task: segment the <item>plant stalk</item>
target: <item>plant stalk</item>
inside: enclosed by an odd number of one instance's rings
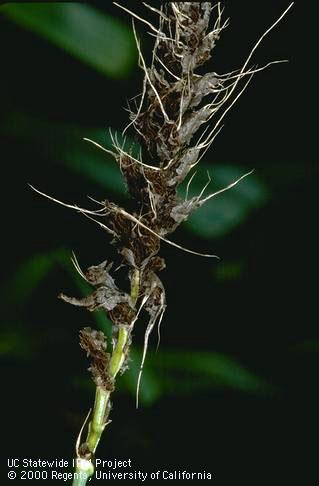
[[[93,457],[106,425],[109,423],[107,419],[110,408],[110,398],[111,392],[98,385],[96,388],[95,401],[91,420],[89,426],[87,438],[85,444],[91,457],[89,460],[78,456],[72,486],[85,486],[88,480],[94,473],[94,466],[91,460]],[[117,342],[114,347],[110,361],[109,370],[110,375],[114,381],[121,367],[125,359],[125,351],[126,345],[130,336],[130,330],[129,326],[119,326]],[[140,275],[139,270],[136,269],[133,274],[131,284],[131,299],[134,306],[137,301],[139,293],[139,283]]]
[[[94,471],[94,467],[91,461],[85,459],[77,458],[76,461],[76,465],[73,480],[72,486],[86,486],[87,482],[88,479],[93,475]]]
[[[93,410],[92,419],[89,426],[89,429],[86,443],[90,452],[94,454],[104,429],[106,425],[105,419],[110,395],[110,392],[97,385],[96,390],[94,408]]]

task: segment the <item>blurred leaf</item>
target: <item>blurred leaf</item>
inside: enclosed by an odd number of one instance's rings
[[[273,393],[276,389],[248,370],[233,359],[221,353],[182,351],[162,351],[158,353],[149,353],[145,364],[140,391],[140,402],[145,405],[150,405],[162,396],[176,394],[192,393],[197,390],[221,389],[230,389],[252,393]],[[134,348],[131,352],[130,368],[119,381],[119,388],[128,389],[135,397],[137,380],[141,358],[141,353]]]
[[[1,291],[5,307],[1,309],[2,312],[9,311],[11,319],[15,311],[26,305],[28,300],[51,270],[58,264],[67,271],[83,297],[92,291],[92,287],[80,277],[70,261],[71,253],[64,249],[59,249],[45,254],[37,254],[21,264],[6,284],[2,286]],[[32,333],[25,331],[25,326],[18,322],[10,323],[8,325],[1,324],[3,328],[0,335],[0,356],[7,356],[24,359],[32,357],[48,340],[48,336],[42,332]],[[106,334],[110,343],[111,339],[111,324],[104,311],[95,311],[93,315],[98,327]]]
[[[57,251],[40,254],[35,255],[20,265],[12,276],[2,288],[3,302],[5,302],[7,306],[23,306],[25,303],[31,296],[37,287],[56,263],[57,259],[65,258],[66,251],[62,249],[55,250]]]
[[[9,136],[13,136],[31,143],[49,159],[62,164],[72,171],[83,175],[90,179],[108,192],[125,196],[126,192],[124,181],[118,165],[113,157],[83,139],[85,137],[95,141],[107,149],[112,150],[112,142],[107,129],[78,127],[73,125],[34,118],[23,113],[15,112],[0,123],[1,132]],[[138,144],[133,145],[133,140],[127,137],[123,148],[132,149],[133,156],[137,154]],[[118,140],[122,145],[123,139],[119,133]]]
[[[3,128],[5,132],[30,138],[41,147],[42,151],[52,159],[60,161],[73,171],[85,175],[104,189],[109,193],[115,193],[123,197],[127,195],[125,184],[118,165],[112,157],[88,142],[82,141],[83,137],[90,138],[108,149],[112,149],[112,142],[109,134],[106,129],[79,128],[72,126],[52,123],[29,118],[22,114],[16,114],[15,116],[5,121]],[[265,186],[254,172],[230,190],[211,199],[205,205],[194,212],[185,224],[187,229],[202,238],[220,237],[230,232],[245,221],[250,216],[251,212],[267,202],[268,193]],[[191,184],[189,192],[189,197],[199,194],[207,181],[206,173],[210,170],[212,181],[206,193],[213,192],[226,186],[248,171],[240,167],[218,164],[211,166],[203,163]],[[127,138],[124,146],[127,151],[131,149],[136,157],[139,148],[137,144],[133,145],[132,139]],[[187,181],[182,185],[181,194],[185,193]],[[122,144],[123,140],[119,133],[119,143]],[[51,141],[51,133],[54,138]]]
[[[1,12],[18,24],[42,36],[103,74],[116,78],[122,77],[131,69],[135,62],[135,48],[132,34],[120,21],[105,14],[85,4],[77,3],[26,3],[19,3],[7,4],[1,7]]]
[[[228,388],[257,393],[269,392],[273,389],[260,378],[243,367],[236,361],[220,353],[196,352],[181,351],[177,352],[166,351],[158,353],[149,353],[144,370],[140,395],[141,403],[146,405],[152,403],[164,395],[174,393],[191,393],[197,389]],[[77,273],[71,264],[69,253],[65,250],[61,249],[47,254],[37,255],[21,265],[3,291],[7,301],[16,306],[24,304],[42,280],[56,263],[62,265],[71,276],[82,295],[86,295],[92,289]],[[35,345],[28,337],[25,332],[16,331],[6,331],[1,337],[0,354],[5,355],[24,357],[28,355]],[[130,367],[129,371],[124,375],[120,386],[135,395],[137,379],[141,360],[141,353],[132,348]],[[98,326],[111,339],[111,326],[110,322],[103,312],[94,312],[94,316]]]
[[[33,342],[25,342],[24,339],[25,336],[22,336],[22,334],[12,331],[14,332],[2,332],[0,342],[0,356],[8,356],[16,358],[17,357],[19,358],[29,356],[33,351],[31,346],[28,346]]]
[[[63,158],[67,167],[74,171],[85,175],[108,191],[119,194],[122,196],[126,196],[126,189],[125,182],[120,170],[119,166],[113,157],[89,142],[81,143],[77,143],[68,150],[64,150]],[[94,130],[90,129],[86,137],[98,143],[103,147],[109,150],[114,150],[110,135],[104,131],[98,129]],[[133,143],[132,139],[125,137],[124,140],[120,133],[116,135],[119,143],[122,148],[127,151],[131,150],[133,156],[137,156],[138,149],[138,145]]]
[[[245,221],[253,209],[255,209],[266,202],[267,196],[267,192],[264,186],[258,179],[253,173],[228,191],[213,198],[192,214],[186,225],[194,233],[203,238],[219,237],[223,236]],[[207,181],[206,173],[209,171],[212,177],[212,182],[206,191],[206,195],[226,186],[248,171],[239,167],[219,164],[212,166],[201,164],[200,170],[192,182],[189,193],[189,197],[199,194]]]
[[[123,195],[125,190],[125,185],[120,171],[116,162],[109,156],[104,156],[99,153],[90,153],[89,158],[87,155],[87,150],[80,151],[82,150],[79,146],[76,151],[71,152],[69,157],[65,153],[65,165],[74,172],[82,174],[86,176],[94,182],[106,189],[106,195],[110,192]],[[103,156],[104,160],[101,160]]]
[[[53,267],[59,264],[66,270],[80,292],[82,296],[86,296],[92,291],[92,287],[77,273],[71,262],[71,253],[64,249],[59,249],[45,254],[39,254],[35,255],[20,265],[6,284],[2,286],[1,292],[7,309],[15,309],[25,305],[28,300],[41,282],[47,275]],[[111,338],[111,324],[104,311],[95,311],[93,315],[98,327],[106,334],[109,339]],[[12,338],[17,338],[18,334],[14,334]]]
[[[241,275],[243,271],[244,267],[244,263],[240,261],[230,261],[228,262],[219,262],[219,264],[218,265],[214,267],[214,271],[216,279],[220,281],[229,281],[238,279]]]
[[[2,330],[0,336],[0,356],[18,359],[29,359],[35,356],[38,351],[48,340],[48,336],[41,332],[37,332],[37,334],[28,332],[19,324],[10,323],[11,325],[7,325],[8,330]],[[16,329],[10,331],[9,327]]]
[[[182,372],[188,374],[196,374],[199,381],[201,376],[209,378],[212,386],[232,388],[244,391],[261,392],[269,391],[272,388],[260,378],[248,370],[232,358],[220,353],[214,352],[204,352],[182,351],[177,352],[171,351],[162,351],[164,352],[154,353],[150,358],[150,365],[155,368],[166,372]]]
[[[139,402],[144,405],[150,405],[163,395],[164,391],[163,385],[157,372],[150,366],[145,366],[143,371],[142,382],[142,386],[140,387],[139,398]],[[118,381],[119,389],[127,389],[132,394],[135,400],[138,375],[140,367],[141,357],[141,353],[137,352],[135,348],[131,348],[130,357],[129,368]]]
[[[290,350],[294,352],[302,353],[306,353],[311,352],[315,353],[319,352],[319,340],[307,340],[296,344],[290,347]]]

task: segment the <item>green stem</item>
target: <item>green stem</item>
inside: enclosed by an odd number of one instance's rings
[[[87,482],[87,477],[83,475],[81,474],[83,473],[76,473],[75,471],[72,486],[86,486]],[[79,475],[77,478],[77,474]]]
[[[94,453],[101,437],[103,431],[106,425],[105,419],[110,392],[101,387],[97,386],[96,391],[94,407],[91,421],[89,427],[88,437],[86,442],[89,450]]]
[[[76,473],[75,472],[75,476],[73,480],[72,486],[86,486],[88,478],[80,473],[79,472],[79,477],[76,477]]]
[[[79,458],[75,460],[77,461],[75,471],[74,473],[72,486],[85,486],[87,482],[88,479],[92,476],[94,472],[94,467],[90,460],[82,459]]]
[[[136,303],[138,298],[140,286],[140,271],[137,269],[135,269],[132,276],[131,285],[131,299],[134,306]]]
[[[105,390],[103,387],[97,386],[94,406],[92,414],[92,419],[90,423],[86,443],[86,447],[93,457],[103,432],[107,424],[107,417],[110,406],[109,397],[110,399],[110,391]],[[114,380],[122,365],[125,359],[125,350],[130,334],[130,330],[128,326],[119,326],[117,341],[111,357],[109,371],[111,376]],[[72,486],[85,486],[89,477],[94,474],[94,467],[90,460],[78,458],[73,481]],[[131,299],[134,306],[138,299],[140,283],[140,272],[136,269],[133,274],[131,284]]]
[[[122,326],[119,327],[118,336],[117,342],[112,355],[110,362],[110,373],[113,379],[115,378],[123,363],[125,356],[124,350],[129,336],[129,328]]]

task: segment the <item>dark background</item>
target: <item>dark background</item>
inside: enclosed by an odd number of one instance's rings
[[[311,14],[305,2],[298,2],[258,49],[252,61],[260,66],[271,60],[290,59],[288,64],[276,65],[256,76],[247,91],[227,116],[225,127],[203,161],[221,181],[225,174],[255,168],[255,174],[238,189],[208,203],[218,209],[219,227],[210,217],[210,210],[175,233],[173,240],[195,250],[216,253],[223,259],[219,263],[189,255],[163,244],[162,253],[168,266],[162,276],[167,291],[168,307],[162,327],[162,342],[156,357],[154,337],[146,365],[144,388],[140,410],[134,408],[135,373],[119,379],[119,391],[113,395],[112,421],[98,449],[99,458],[132,458],[135,468],[210,471],[219,483],[233,484],[233,479],[258,482],[265,477],[277,479],[316,477],[318,422],[318,368],[319,336],[317,324],[317,243],[316,239],[318,166],[315,160],[315,123],[311,119],[317,83],[313,73],[315,53]],[[93,316],[55,300],[61,290],[77,296],[82,289],[70,270],[68,257],[73,248],[84,267],[114,256],[106,235],[89,221],[42,198],[29,189],[28,183],[65,201],[88,205],[86,195],[111,198],[125,204],[125,189],[119,185],[115,164],[80,139],[89,135],[105,143],[108,126],[121,131],[127,122],[126,101],[141,91],[142,76],[133,53],[122,73],[100,72],[17,20],[0,6],[1,77],[0,82],[1,130],[1,261],[2,298],[1,309],[2,425],[3,457],[73,457],[76,436],[93,399],[94,390],[87,377],[85,357],[77,345],[79,327],[95,324]],[[230,26],[222,35],[208,69],[225,72],[240,66],[260,34],[266,30],[288,5],[286,1],[226,2],[225,16],[231,16]],[[131,29],[128,16],[114,6],[91,1],[100,14],[119,19],[127,30]],[[150,52],[152,41],[141,24],[137,25],[146,54]],[[143,340],[143,321],[135,336],[138,351]],[[128,6],[152,20],[148,11],[131,2]],[[231,210],[236,203],[241,211],[232,215]],[[96,325],[108,326],[100,317]],[[95,163],[89,171],[91,156]]]

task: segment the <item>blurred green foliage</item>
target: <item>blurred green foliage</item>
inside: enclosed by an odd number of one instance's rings
[[[136,60],[136,51],[131,31],[117,19],[88,5],[77,3],[12,3],[1,6],[0,12],[7,19],[51,42],[107,78],[127,79]],[[35,152],[47,163],[60,164],[65,172],[70,171],[75,179],[80,175],[102,189],[107,198],[110,193],[125,199],[127,195],[119,167],[111,157],[87,142],[80,142],[85,136],[108,148],[112,148],[111,139],[106,127],[85,127],[79,124],[49,119],[22,111],[11,111],[2,119],[0,128],[3,134]],[[183,349],[161,350],[156,355],[151,348],[145,365],[140,400],[145,404],[152,404],[167,394],[190,394],[202,389],[228,389],[251,393],[272,393],[275,389],[232,357],[223,353]],[[11,315],[11,321],[4,322],[1,334],[0,355],[16,359],[28,359],[35,355],[48,340],[47,334],[31,327],[27,332],[29,323],[20,321],[19,309],[26,307],[45,279],[50,278],[50,272],[59,267],[66,271],[69,279],[82,296],[90,290],[70,264],[70,254],[68,250],[58,248],[51,252],[34,254],[18,267],[2,288],[3,310]],[[254,173],[229,191],[211,200],[191,216],[185,227],[190,238],[203,240],[225,238],[249,220],[250,216],[267,204],[269,189],[266,182]],[[216,164],[212,167],[206,157],[190,187],[189,196],[200,193],[206,181],[207,170],[213,179],[207,191],[214,191],[226,186],[252,167],[243,167],[232,164]],[[139,348],[133,348],[130,369],[120,380],[120,389],[135,394],[137,377],[141,355]],[[240,278],[245,266],[241,261],[222,264],[216,271],[216,278],[220,281],[235,280]],[[97,326],[110,337],[110,323],[102,312],[94,312]],[[87,387],[90,379],[73,377],[73,383]],[[281,184],[286,178],[286,170],[278,166],[278,176]],[[298,178],[300,174],[298,167],[290,172],[290,180]],[[132,145],[132,140],[128,138],[125,143],[128,148]],[[190,323],[194,328],[198,323]]]
[[[177,351],[160,351],[156,353],[151,349],[144,370],[140,398],[142,403],[147,405],[152,403],[164,395],[172,393],[192,393],[197,390],[211,388],[228,388],[246,392],[263,393],[270,393],[274,391],[272,387],[243,367],[235,360],[220,353],[211,352]],[[14,320],[15,311],[22,306],[27,305],[27,301],[52,269],[57,265],[64,269],[72,280],[80,295],[86,296],[92,288],[79,275],[72,266],[69,252],[63,249],[59,249],[49,254],[38,254],[22,264],[1,290],[8,303],[15,310],[11,315]],[[30,359],[48,339],[47,334],[28,333],[21,327],[15,330],[5,327],[1,333],[0,356],[9,356],[22,359]],[[142,352],[133,346],[129,370],[121,378],[120,390],[127,390],[134,395],[136,391],[136,386]],[[111,338],[111,323],[102,311],[93,312],[97,327],[107,335],[109,342]],[[79,383],[81,388],[90,389],[89,378],[85,379],[75,379],[74,383]]]
[[[264,204],[267,200],[267,192],[265,187],[255,174],[252,174],[230,190],[230,193],[221,194],[207,202],[203,207],[193,213],[186,225],[194,234],[204,238],[221,237],[223,236],[245,221],[249,216],[252,210],[257,208]],[[205,178],[206,173],[210,173],[212,180],[205,193],[213,192],[228,185],[232,181],[238,179],[248,169],[236,166],[216,164],[212,167],[204,163],[200,167],[199,172],[190,186],[189,197],[198,195],[207,181]]]
[[[235,360],[223,354],[214,352],[198,352],[185,349],[180,351],[169,351],[161,350],[156,353],[150,351],[143,373],[140,395],[142,403],[150,404],[166,395],[193,394],[199,391],[212,389],[230,389],[257,394],[273,394],[276,389],[248,370]],[[131,356],[132,362],[129,370],[123,377],[120,387],[126,385],[132,394],[136,393],[136,386],[142,352],[134,349]]]
[[[28,2],[27,4],[19,3],[14,3],[3,5],[0,12],[21,26],[38,34],[105,75],[117,78],[126,74],[133,66],[136,58],[132,35],[121,22],[102,13],[88,5],[79,3],[36,3]]]
[[[70,170],[82,174],[105,189],[105,194],[111,192],[126,197],[125,184],[119,168],[114,159],[102,150],[86,141],[80,140],[85,137],[94,141],[109,150],[113,149],[110,135],[108,129],[96,128],[84,128],[29,118],[20,113],[16,113],[2,123],[0,127],[5,134],[13,136],[21,137],[36,145],[46,157],[56,158]],[[267,202],[267,191],[264,184],[258,179],[257,175],[252,174],[228,192],[212,199],[200,209],[194,212],[186,223],[186,228],[194,234],[204,238],[221,237],[244,222],[249,216],[251,212]],[[205,193],[213,192],[226,186],[241,176],[248,168],[222,164],[214,164],[213,168],[208,164],[203,162],[200,167],[189,188],[189,197],[198,195],[207,181],[207,173],[211,174],[212,181]],[[132,149],[138,152],[138,145],[133,143],[132,139],[126,137],[124,146],[126,150]],[[187,180],[183,185],[181,196],[185,195]],[[54,140],[49,140],[49,134],[53,134]],[[50,149],[52,145],[56,146],[54,152]],[[121,134],[118,139],[121,143]]]

